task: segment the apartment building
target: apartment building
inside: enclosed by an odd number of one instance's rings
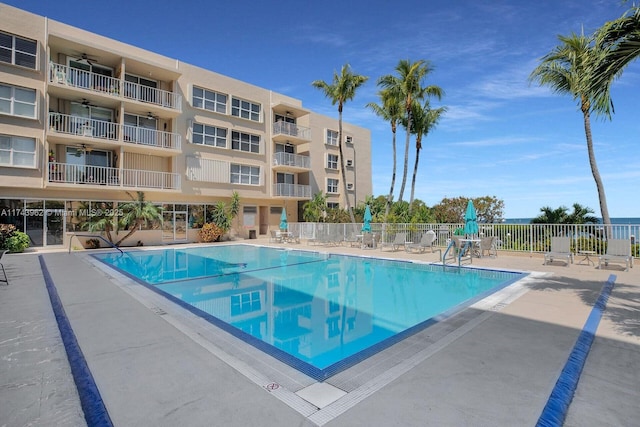
[[[231,233],[244,239],[267,234],[270,228],[277,228],[284,207],[291,222],[301,221],[302,205],[320,191],[326,194],[328,205],[344,207],[347,196],[353,206],[372,193],[370,130],[343,122],[346,176],[342,176],[339,165],[338,120],[309,111],[298,99],[228,77],[0,3],[0,223],[13,224],[30,236],[33,246],[68,245],[72,234],[84,230],[92,211],[108,208],[117,213],[119,203],[130,200],[130,195],[142,190],[146,199],[163,206],[163,224],[150,224],[123,245],[134,245],[139,239],[148,244],[198,241],[198,230],[215,204],[229,201],[234,190],[240,195],[241,208]],[[347,195],[343,190],[343,179],[348,185]]]

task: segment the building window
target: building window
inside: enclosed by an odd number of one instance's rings
[[[5,135],[0,135],[0,165],[4,166],[8,166],[28,168],[36,168],[36,140],[33,138]]]
[[[327,193],[331,193],[334,194],[338,193],[339,180],[337,179],[328,178],[327,181]]]
[[[194,107],[203,109],[223,114],[227,114],[227,95],[212,91],[193,86],[193,97],[192,102]]]
[[[330,154],[328,154],[327,157],[327,168],[337,170],[338,168],[338,155]]]
[[[3,62],[32,69],[36,69],[37,47],[37,42],[33,40],[22,38],[11,34],[0,32],[0,62]]]
[[[260,167],[254,166],[231,164],[231,175],[230,179],[232,184],[259,185],[260,183]]]
[[[36,89],[30,89],[0,84],[0,114],[5,114],[24,117],[36,118]]]
[[[260,153],[260,137],[256,135],[247,134],[239,132],[233,131],[232,134],[232,149],[235,150],[248,152],[255,153]]]
[[[260,291],[253,291],[236,295],[232,295],[230,299],[231,305],[231,315],[236,316],[258,311],[262,309],[261,308]]]
[[[261,106],[258,104],[236,98],[232,98],[232,104],[231,115],[237,117],[259,122],[260,120]]]
[[[333,130],[327,129],[326,132],[326,144],[329,145],[338,146],[338,132]]]
[[[327,205],[327,209],[339,209],[339,203],[335,202],[327,202],[326,207]]]
[[[197,123],[193,123],[192,139],[192,143],[216,147],[225,148],[227,147],[227,129],[210,126]]]

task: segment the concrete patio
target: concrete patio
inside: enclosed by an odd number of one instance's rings
[[[614,273],[615,284],[566,419],[566,426],[636,426],[640,412],[640,268],[622,271],[614,265],[602,271],[590,265],[542,265],[542,256],[499,253],[497,258],[473,259],[473,266],[534,272],[527,278],[320,384],[221,331],[122,275],[108,274],[83,252],[68,254],[64,251],[9,255],[2,258],[11,284],[0,287],[0,401],[0,426],[80,426],[86,424],[37,257],[43,257],[114,426],[306,425],[351,426],[395,425],[400,426],[492,426],[535,425],[605,282]],[[415,254],[355,248],[273,244],[261,238],[250,243],[309,250],[436,262],[438,253]]]

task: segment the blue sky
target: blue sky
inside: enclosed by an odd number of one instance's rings
[[[435,69],[426,82],[442,87],[446,94],[440,103],[449,109],[436,129],[424,139],[415,196],[431,206],[446,197],[467,197],[494,196],[505,201],[505,218],[535,217],[543,206],[571,206],[575,201],[600,213],[597,192],[588,161],[582,116],[573,100],[527,82],[527,78],[541,57],[558,45],[557,35],[583,31],[589,35],[606,21],[617,18],[629,7],[618,0],[543,0],[532,2],[517,0],[470,1],[434,0],[427,2],[417,0],[291,1],[149,1],[115,0],[100,2],[9,0],[7,4],[263,87],[301,99],[308,109],[337,118],[336,107],[309,83],[317,79],[331,81],[334,70],[349,62],[354,72],[371,78],[358,92],[355,99],[345,105],[344,120],[371,129],[374,196],[388,193],[391,176],[391,133],[388,125],[364,107],[368,102],[377,101],[377,78],[392,72],[400,59],[429,60]],[[612,95],[616,112],[611,121],[592,117],[594,146],[611,217],[640,217],[636,193],[640,176],[640,117],[637,112],[640,89],[640,62],[633,63],[613,86]],[[398,154],[403,154],[405,137],[402,129],[398,134]],[[410,157],[409,185],[414,156]]]

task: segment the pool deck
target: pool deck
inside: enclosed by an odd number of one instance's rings
[[[2,257],[11,284],[0,287],[0,426],[86,426],[77,391],[49,299],[38,257],[42,254],[77,339],[114,426],[243,426],[248,425],[325,426],[535,426],[604,284],[614,274],[615,282],[565,421],[565,426],[638,426],[640,410],[640,265],[625,272],[615,264],[601,271],[591,265],[543,265],[542,255],[499,253],[498,257],[474,259],[471,266],[533,272],[528,278],[353,367],[320,384],[202,322],[125,277],[107,275],[85,252],[43,251]],[[437,262],[438,253],[413,254],[356,248],[277,244],[260,239],[243,242],[316,251]]]

